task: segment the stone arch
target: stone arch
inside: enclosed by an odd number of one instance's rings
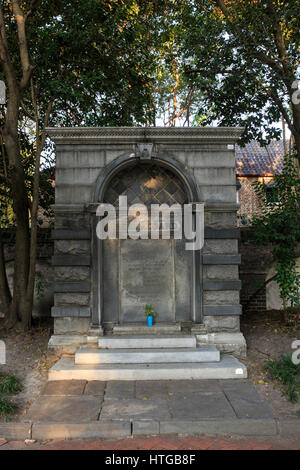
[[[116,285],[109,286],[110,278],[115,285],[123,277],[118,273],[107,272],[107,266],[118,266],[123,255],[121,245],[125,246],[124,253],[139,251],[137,258],[147,252],[147,242],[142,248],[141,245],[146,241],[141,240],[134,250],[130,246],[132,241],[119,241],[119,246],[116,241],[103,242],[95,238],[96,217],[94,217],[93,228],[94,239],[93,244],[93,311],[92,320],[94,327],[109,323],[107,312],[116,311],[119,305],[119,313],[110,319],[113,324],[136,320],[121,308],[122,299],[113,296],[107,301],[107,293],[116,289]],[[106,195],[118,179],[118,175],[125,174],[128,169],[149,168],[161,170],[171,183],[173,174],[173,182],[182,188],[185,198],[181,200],[169,193],[171,203],[178,203],[182,204],[199,202],[199,196],[198,189],[193,177],[181,163],[168,156],[157,154],[151,159],[140,159],[134,154],[126,154],[118,157],[106,166],[97,179],[94,192],[94,204],[105,202],[113,203],[113,200],[107,200]],[[172,252],[173,271],[177,277],[173,282],[174,285],[188,285],[188,293],[176,292],[174,286],[173,308],[174,314],[172,318],[166,314],[162,322],[184,322],[201,323],[202,319],[201,284],[201,257],[199,251],[191,252],[184,254],[184,240],[173,240],[171,248],[166,246],[162,247],[163,244],[167,245],[166,240],[162,240],[159,248],[161,254],[169,252],[165,262]],[[115,192],[115,196],[122,194],[122,188]],[[119,284],[119,292],[124,292],[124,286]],[[152,202],[161,203],[167,202],[159,199]],[[128,200],[128,205],[137,202]],[[124,257],[123,265],[129,261]],[[169,312],[173,309],[170,305]]]

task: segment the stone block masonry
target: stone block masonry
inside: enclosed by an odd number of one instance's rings
[[[48,128],[48,134],[56,144],[55,226],[53,231],[54,253],[52,260],[55,275],[53,315],[54,319],[54,334],[50,342],[50,346],[64,352],[64,337],[66,350],[73,349],[115,327],[145,324],[145,304],[151,304],[158,311],[157,324],[177,325],[206,333],[240,334],[239,317],[241,310],[239,295],[240,288],[239,271],[240,258],[238,246],[239,232],[236,222],[237,206],[234,145],[243,129],[221,128]],[[127,196],[128,203],[159,204],[204,203],[205,241],[203,250],[193,252],[184,250],[185,240],[176,240],[172,237],[168,240],[98,240],[96,236],[97,206],[101,202],[115,203],[119,196]],[[230,350],[234,352],[234,335],[230,340]],[[240,336],[236,344],[236,351],[241,352]]]

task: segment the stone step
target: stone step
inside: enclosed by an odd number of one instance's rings
[[[85,380],[89,381],[96,380],[104,381],[117,380],[180,380],[203,379],[239,379],[247,377],[247,370],[245,366],[233,356],[223,356],[220,362],[208,363],[192,363],[170,364],[126,364],[110,365],[106,364],[86,365],[79,365],[74,363],[74,358],[70,357],[61,358],[49,371],[48,380]]]
[[[179,333],[181,332],[181,325],[178,323],[163,323],[155,324],[151,327],[149,327],[143,323],[130,323],[132,324],[118,325],[113,326],[113,333],[119,335],[125,335],[138,334],[147,335],[160,334],[164,335],[168,334]]]
[[[80,348],[75,355],[75,364],[141,364],[164,363],[213,362],[218,362],[220,359],[220,351],[214,346],[202,346],[204,347],[192,348],[158,349],[96,349],[85,347]]]
[[[195,335],[135,335],[137,336],[127,335],[118,336],[113,335],[109,336],[106,336],[99,338],[98,345],[100,349],[130,349],[165,348],[196,348],[196,339]]]

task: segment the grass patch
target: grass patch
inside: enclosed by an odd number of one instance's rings
[[[13,395],[20,392],[22,389],[22,387],[18,378],[18,377],[13,374],[9,375],[0,374],[0,417],[6,420],[8,419],[10,415],[14,414],[17,410],[17,405],[8,398],[9,395]]]
[[[0,376],[0,394],[4,394],[9,395],[17,393],[21,391],[22,389],[20,382],[17,376],[13,375],[3,375],[5,376]]]
[[[17,411],[17,405],[9,400],[8,398],[0,396],[0,416],[6,420],[8,420],[9,416]]]
[[[265,366],[272,380],[277,380],[284,385],[283,389],[285,394],[289,397],[290,401],[294,403],[298,402],[300,397],[300,364],[294,364],[292,361],[292,354],[283,354],[277,359],[271,359],[266,362]]]

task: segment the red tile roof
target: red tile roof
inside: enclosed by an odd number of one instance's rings
[[[266,147],[261,147],[257,141],[252,141],[244,147],[239,147],[237,144],[235,149],[236,161],[236,170],[237,176],[271,176],[282,171],[283,167],[284,146],[282,141],[273,141]],[[290,143],[287,140],[287,149]]]

